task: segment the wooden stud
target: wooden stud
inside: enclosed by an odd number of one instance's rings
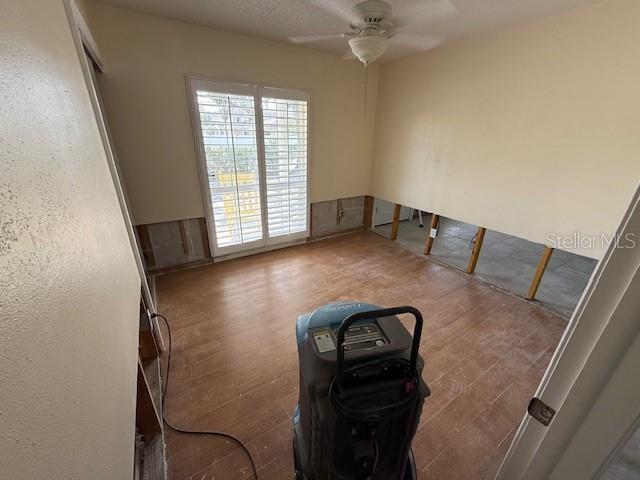
[[[431,218],[428,234],[425,242],[424,255],[430,255],[433,242],[435,237],[434,233],[437,229],[439,225],[439,215],[432,213]]]
[[[369,230],[372,226],[372,221],[374,202],[374,197],[370,196],[365,196],[364,210],[364,214],[363,221],[365,229]]]
[[[189,255],[190,251],[187,230],[186,232],[186,227],[185,220],[179,220],[178,223],[179,226],[179,230],[183,251],[185,255]]]
[[[546,268],[549,262],[554,249],[550,247],[546,246],[538,264],[535,274],[533,278],[528,292],[527,299],[532,300],[534,299]]]
[[[479,227],[473,244],[473,247],[467,268],[467,273],[471,274],[474,273],[477,263],[482,246],[484,237],[486,232],[486,227]]]
[[[139,331],[139,353],[143,361],[151,360],[158,357],[158,352],[152,332],[150,328],[148,328]]]
[[[155,404],[150,385],[146,377],[143,365],[139,357],[138,360],[138,367],[136,407],[136,425],[141,433],[148,438],[154,435],[162,432],[162,422],[159,410]]]
[[[147,225],[141,224],[143,225],[136,225],[136,230],[140,246],[147,270],[153,269],[156,265],[153,249]]]
[[[205,258],[212,258],[210,247],[207,225],[205,217],[199,217],[199,224],[202,242],[204,254]]]
[[[391,229],[390,240],[394,241],[395,240],[397,239],[399,223],[399,220],[402,206],[399,204],[395,204],[393,216],[393,220]]]

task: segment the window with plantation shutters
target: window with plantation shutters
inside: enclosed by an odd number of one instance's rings
[[[307,101],[262,97],[262,103],[266,180],[267,213],[268,217],[268,232],[270,237],[293,234],[306,231],[307,227]]]
[[[215,257],[293,241],[308,236],[308,96],[303,92],[246,84],[222,82],[191,78],[189,82],[195,134],[198,143],[210,241]]]
[[[197,100],[205,157],[207,176],[215,227],[217,246],[223,247],[254,242],[262,239],[262,227],[260,197],[260,190],[254,100],[253,96],[225,94],[205,91],[197,91]]]

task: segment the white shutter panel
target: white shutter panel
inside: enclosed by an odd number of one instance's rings
[[[267,96],[269,90],[265,89],[265,95],[262,99],[264,145],[268,232],[270,238],[307,232],[307,101],[299,99],[286,99]]]
[[[222,93],[197,89],[196,98],[205,157],[207,178],[213,213],[216,244],[218,248],[222,248],[254,242],[262,239],[262,222],[254,96]]]

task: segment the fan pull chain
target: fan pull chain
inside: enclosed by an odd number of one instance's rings
[[[364,105],[363,109],[364,113],[364,119],[366,119],[367,115],[367,103],[368,75],[368,63],[365,62],[364,65],[365,66],[364,71]]]

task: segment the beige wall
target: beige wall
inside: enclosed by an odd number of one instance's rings
[[[139,277],[61,0],[23,0],[0,4],[0,66],[0,253],[0,480],[64,479],[69,480],[120,480],[132,478],[137,358],[137,310],[140,292]]]
[[[543,243],[548,232],[612,233],[640,176],[640,3],[636,0],[609,0],[530,23],[445,45],[433,51],[384,65],[381,70],[375,137],[372,195]],[[580,252],[598,258],[601,249]]]
[[[104,58],[105,72],[101,83],[111,128],[136,223],[150,223],[204,215],[184,75],[191,74],[227,79],[250,81],[305,90],[311,92],[310,169],[310,200],[314,202],[364,194],[369,191],[373,126],[377,93],[377,66],[369,70],[369,102],[366,122],[364,115],[364,72],[361,64],[343,60],[338,56],[213,30],[88,2],[89,23]]]
[[[85,22],[86,22],[88,17],[89,17],[88,6],[90,0],[71,0],[73,4],[77,6],[79,12]]]

